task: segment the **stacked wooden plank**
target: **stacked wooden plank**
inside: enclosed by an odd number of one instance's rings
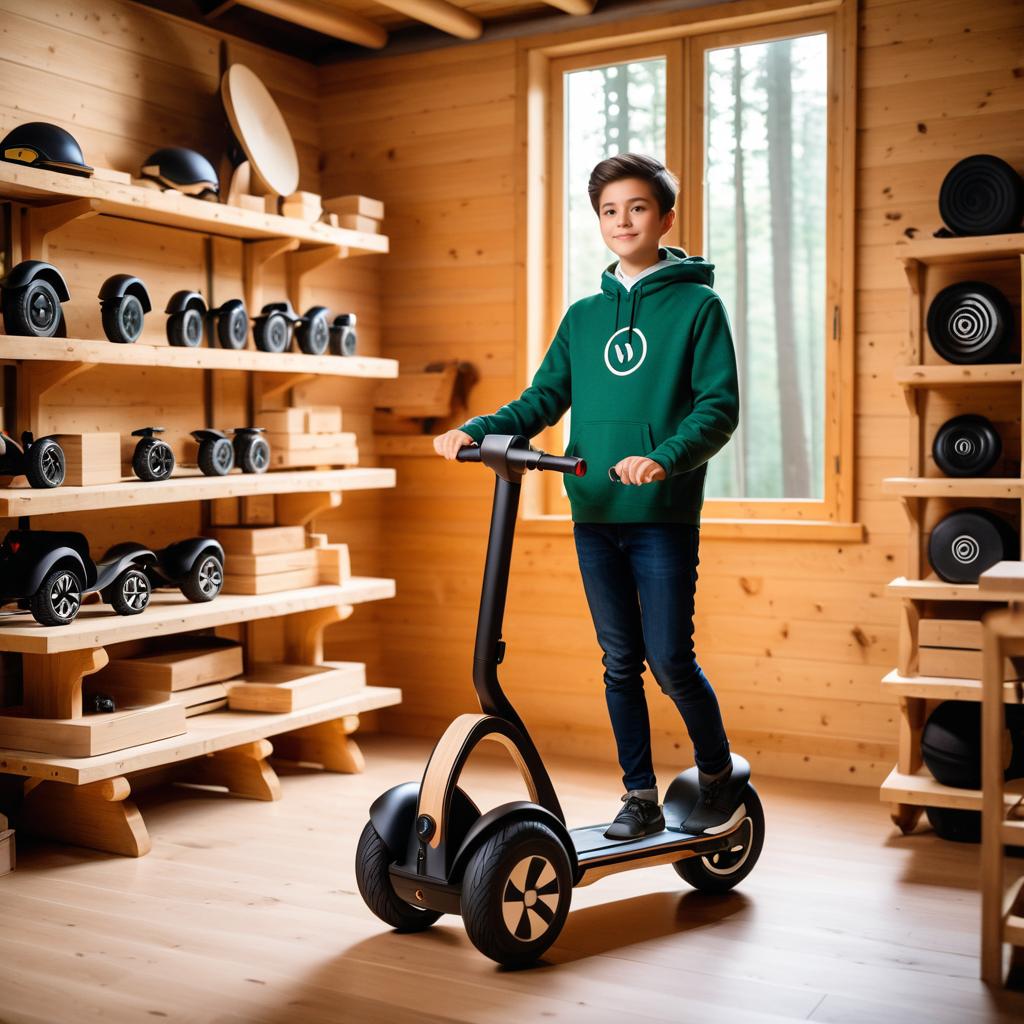
[[[342,409],[337,406],[308,406],[261,410],[257,417],[258,425],[264,427],[271,450],[271,467],[277,469],[317,466],[353,466],[358,464],[359,458],[356,433],[342,431]]]

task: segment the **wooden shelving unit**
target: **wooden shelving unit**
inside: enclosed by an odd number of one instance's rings
[[[1000,395],[1011,397],[1018,421],[1024,399],[1022,362],[974,365],[945,364],[931,349],[926,334],[927,309],[936,292],[954,280],[985,279],[992,271],[1013,282],[1019,305],[1024,264],[1024,236],[1016,234],[986,237],[926,238],[896,244],[896,254],[905,272],[909,288],[908,336],[911,364],[896,368],[894,378],[902,388],[909,414],[907,475],[883,480],[882,492],[900,498],[909,521],[909,562],[907,575],[891,581],[886,590],[900,602],[898,667],[883,678],[883,691],[896,697],[899,707],[898,762],[881,787],[881,799],[892,804],[892,820],[905,832],[913,831],[925,807],[981,809],[981,791],[954,790],[941,785],[924,770],[920,747],[922,730],[930,710],[941,700],[981,700],[981,679],[946,678],[923,674],[918,671],[919,621],[951,605],[950,617],[957,617],[956,605],[977,607],[979,603],[997,605],[1014,599],[1014,591],[994,579],[985,586],[949,584],[930,574],[925,553],[933,502],[960,503],[1012,502],[1024,510],[1024,473],[1014,477],[948,478],[928,458],[935,427],[929,420],[929,398],[936,395],[957,412],[981,411],[978,406]],[[1004,701],[1016,701],[1016,684],[1006,683]]]
[[[75,622],[65,627],[41,627],[26,613],[0,613],[0,650],[22,655],[25,702],[17,715],[4,715],[4,737],[16,735],[18,724],[51,727],[59,738],[110,726],[105,752],[82,758],[19,749],[8,741],[0,753],[0,772],[25,778],[21,827],[71,842],[138,857],[150,848],[145,824],[129,797],[133,783],[160,776],[221,785],[237,795],[276,800],[281,788],[269,762],[270,755],[344,772],[360,771],[363,759],[351,736],[363,712],[400,702],[400,690],[364,685],[349,695],[291,712],[217,711],[185,719],[184,708],[173,701],[101,715],[83,713],[83,679],[106,665],[108,645],[223,627],[240,628],[247,644],[273,619],[287,663],[301,667],[324,665],[324,629],[349,617],[357,604],[394,597],[394,580],[355,576],[344,582],[253,596],[224,593],[208,604],[191,604],[178,593],[159,592],[142,615],[123,618],[101,604],[85,604]],[[0,163],[0,201],[11,202],[14,258],[46,259],[50,234],[83,217],[106,216],[241,241],[241,292],[250,314],[261,307],[264,271],[271,260],[283,259],[289,298],[297,309],[307,306],[307,276],[323,265],[353,256],[388,252],[388,237],[201,201],[183,195]],[[397,377],[398,361],[372,357],[265,353],[256,349],[178,348],[144,339],[135,345],[117,345],[93,338],[33,338],[0,336],[0,366],[14,366],[19,429],[41,432],[53,390],[86,372],[102,381],[105,367],[201,374],[187,390],[209,403],[216,373],[250,373],[246,387],[248,411],[287,403],[291,387],[323,376],[377,379]],[[170,479],[155,484],[126,479],[110,484],[38,490],[22,487],[0,489],[0,518],[32,517],[228,499],[261,500],[259,522],[306,526],[319,513],[340,504],[342,492],[395,486],[395,470],[373,466],[204,477],[180,467]],[[165,718],[163,737],[128,745],[133,727],[128,717]]]

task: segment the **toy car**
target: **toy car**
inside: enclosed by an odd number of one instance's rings
[[[249,319],[243,301],[239,299],[231,299],[220,306],[210,310],[208,315],[212,320],[216,320],[216,330],[218,342],[222,348],[237,350],[244,349],[246,345],[249,325]]]
[[[0,604],[15,602],[19,608],[30,610],[34,619],[43,626],[66,625],[74,620],[79,612],[84,594],[98,591],[119,615],[133,615],[145,610],[152,590],[146,568],[157,559],[150,549],[135,543],[119,544],[108,550],[98,564],[91,560],[87,539],[78,532],[13,530],[6,535],[0,549]]]
[[[336,355],[351,356],[356,353],[356,313],[347,313],[337,315],[331,328],[331,352]]]
[[[70,293],[62,275],[53,265],[39,260],[26,260],[17,264],[0,282],[0,295],[6,332],[11,335],[42,337],[66,337],[66,327],[61,303],[69,300]]]
[[[296,337],[300,350],[304,353],[314,355],[321,355],[327,351],[330,341],[330,333],[329,310],[323,306],[314,306],[305,313],[296,326]]]
[[[262,307],[261,314],[254,320],[254,338],[257,348],[265,352],[279,353],[287,351],[291,344],[292,329],[301,319],[294,312],[289,301],[266,304]]]
[[[234,428],[233,446],[234,450],[234,460],[244,473],[263,473],[268,469],[270,460],[270,446],[266,438],[262,436],[265,432],[265,428],[258,427]]]
[[[175,467],[175,456],[169,444],[154,435],[163,432],[163,427],[147,427],[134,430],[131,435],[141,438],[134,450],[132,464],[135,473],[142,481],[160,481],[170,477]]]
[[[234,465],[235,458],[233,442],[223,432],[213,429],[193,430],[190,435],[199,445],[197,464],[204,475],[213,476],[222,476],[228,474]]]
[[[213,600],[220,593],[224,580],[224,552],[222,546],[212,538],[194,537],[173,543],[155,553],[155,562],[148,564],[146,570],[152,587],[177,587],[188,600],[199,603]]]
[[[54,437],[45,437],[34,440],[31,432],[23,432],[21,445],[0,429],[0,476],[12,476],[25,475],[32,488],[55,488],[65,480],[66,464],[65,453]]]
[[[169,315],[166,325],[167,338],[170,345],[181,347],[199,347],[203,340],[205,318],[208,312],[206,302],[197,291],[180,290],[172,295],[164,311]]]
[[[143,282],[137,277],[126,274],[117,274],[107,279],[100,289],[99,296],[103,329],[109,341],[125,345],[135,343],[141,335],[145,316],[152,308],[150,298]]]

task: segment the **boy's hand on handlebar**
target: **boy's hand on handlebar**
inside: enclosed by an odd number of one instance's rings
[[[626,484],[641,485],[665,479],[666,475],[664,468],[654,460],[639,456],[628,456],[616,463],[613,468],[618,475],[621,483]]]
[[[433,438],[434,450],[448,460],[454,460],[460,448],[466,445],[475,443],[473,437],[458,429],[453,429]]]

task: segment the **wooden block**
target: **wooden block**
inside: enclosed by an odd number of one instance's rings
[[[362,663],[348,662],[327,662],[317,666],[270,663],[257,664],[240,679],[228,684],[228,704],[231,710],[282,713],[295,711],[354,693],[366,686],[365,667]]]
[[[275,194],[268,194],[263,197],[264,207],[264,212],[269,214],[280,215],[280,197]]]
[[[980,620],[946,619],[934,619],[926,618],[920,620],[918,626],[918,642],[920,646],[955,648],[981,651],[982,646],[982,629]]]
[[[1003,561],[996,564],[979,576],[979,590],[997,590],[1024,593],[1024,561]]]
[[[359,458],[357,446],[353,443],[324,449],[293,450],[289,449],[271,451],[271,467],[276,469],[324,466],[358,466]]]
[[[223,709],[228,707],[228,702],[226,697],[217,699],[200,704],[190,706],[185,708],[186,717],[189,718]]]
[[[377,221],[384,220],[384,202],[367,197],[358,195],[346,195],[321,200],[323,208],[326,212],[338,214],[339,218],[344,215],[356,215],[370,218]]]
[[[54,435],[65,453],[66,469],[64,484],[78,486],[120,482],[122,478],[121,466],[120,435],[112,432],[97,432],[86,434],[62,434]]]
[[[308,543],[311,548],[321,548],[325,546],[329,543],[329,538],[327,533],[314,533],[312,532],[308,534]]]
[[[304,427],[305,431],[312,434],[323,434],[340,433],[342,429],[342,409],[338,406],[311,406],[305,408],[306,420]]]
[[[354,442],[357,436],[352,432],[316,433],[303,432],[299,433],[273,433],[269,432],[265,435],[273,451],[305,451],[319,449],[327,449]]]
[[[319,569],[315,566],[284,572],[259,575],[236,575],[229,573],[225,574],[222,592],[226,594],[264,594],[315,586],[319,583]]]
[[[298,191],[286,197],[282,197],[280,210],[283,216],[294,217],[309,222],[319,220],[322,212],[321,198],[319,194],[302,191]]]
[[[293,433],[300,433],[306,429],[307,417],[307,411],[303,408],[280,408],[276,409],[264,409],[257,413],[255,419],[255,425],[262,427],[268,432],[280,434]]]
[[[980,679],[982,672],[982,651],[949,648],[919,647],[919,675],[947,678]],[[1024,679],[1024,658],[1004,658],[1004,680],[1017,680]]]
[[[351,570],[349,549],[346,543],[325,545],[314,549],[318,559],[319,579],[320,584],[343,584],[351,578]]]
[[[98,166],[93,169],[92,179],[96,181],[102,181],[120,184],[130,185],[132,178],[129,172],[121,171]]]
[[[381,221],[355,214],[343,214],[338,217],[340,227],[348,229],[372,234],[381,232]]]
[[[191,638],[194,646],[125,658],[111,659],[107,666],[90,678],[90,690],[117,687],[123,690],[156,691],[170,693],[225,680],[241,674],[243,667],[242,647],[236,642],[214,638]]]
[[[245,194],[241,194],[236,197],[235,204],[241,208],[260,213],[264,212],[264,197]]]
[[[15,831],[10,829],[6,829],[0,832],[0,876],[10,873],[15,869],[16,861],[15,838]]]
[[[207,532],[221,543],[226,555],[237,554],[255,555],[300,550],[306,548],[305,529],[301,526],[260,526],[258,527],[219,527]]]
[[[322,213],[320,221],[334,228],[338,228],[340,225],[339,218],[337,213]]]
[[[261,555],[234,555],[231,560],[231,574],[241,576],[258,576],[314,568],[317,564],[317,553],[314,548],[309,547],[301,550]]]
[[[227,682],[214,682],[179,691],[170,696],[170,701],[188,709],[201,705],[205,705],[218,700],[227,700]]]

